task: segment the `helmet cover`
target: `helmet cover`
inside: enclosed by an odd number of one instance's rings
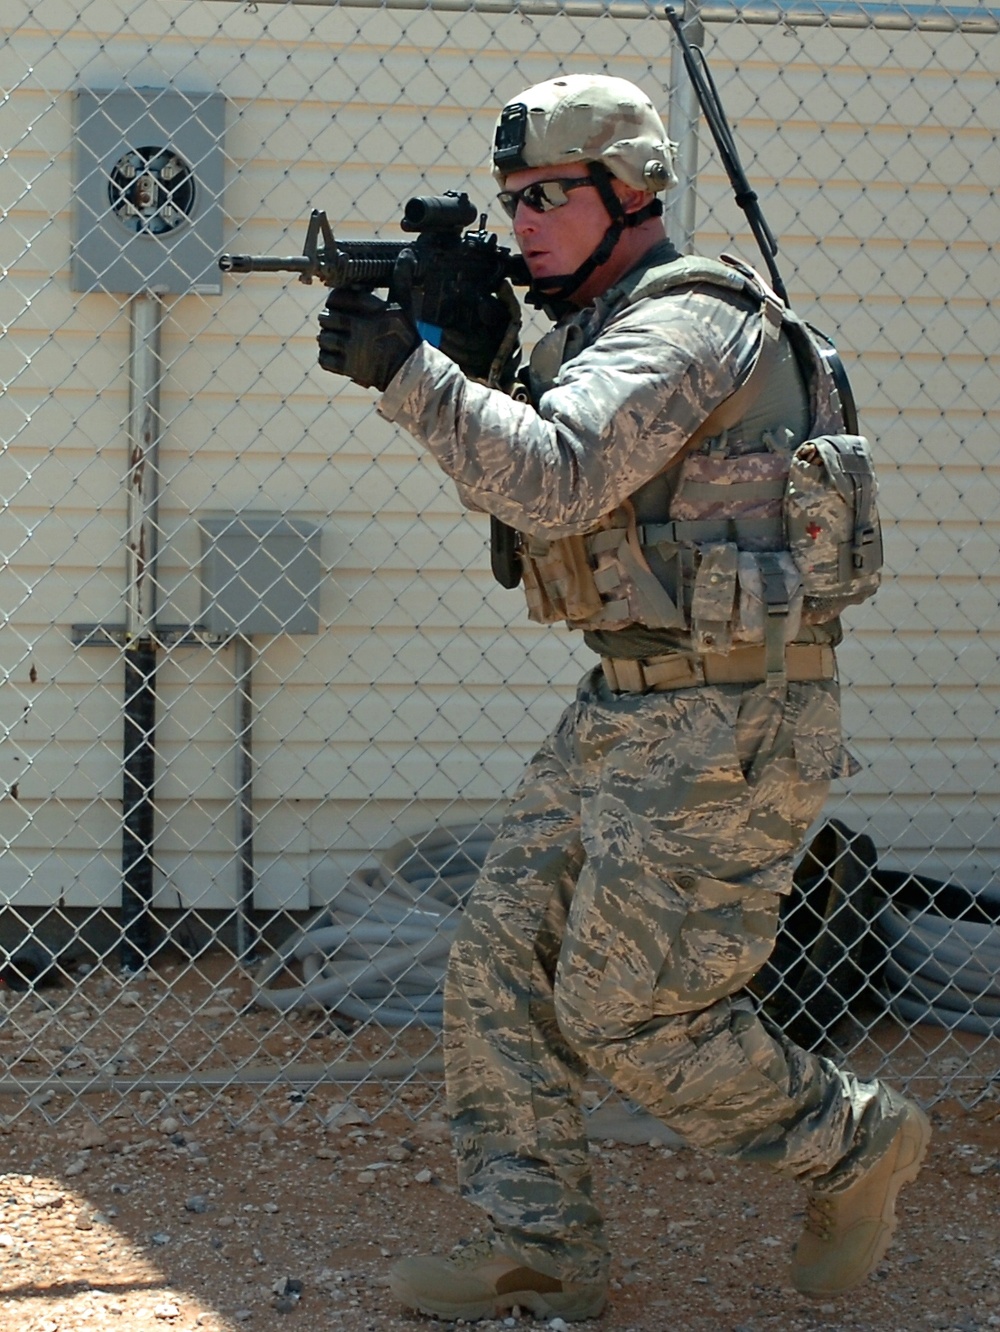
[[[611,173],[632,187],[658,193],[677,183],[673,165],[676,147],[668,138],[659,115],[647,95],[628,80],[605,75],[563,74],[529,89],[503,107],[495,127],[492,174],[501,185],[511,172],[537,167],[596,162],[602,162]]]

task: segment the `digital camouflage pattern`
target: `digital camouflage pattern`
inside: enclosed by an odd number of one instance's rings
[[[544,335],[531,356],[536,406],[468,380],[451,360],[424,342],[406,362],[379,402],[380,414],[403,427],[425,446],[456,484],[464,504],[489,512],[524,533],[547,539],[588,532],[667,466],[716,404],[727,398],[753,362],[760,331],[759,320],[740,297],[693,287],[666,300],[648,298],[629,305],[627,296],[610,293]],[[675,251],[667,244],[650,259],[675,257]]]
[[[647,694],[612,694],[599,668],[585,679],[554,732],[528,767],[460,923],[446,981],[444,1035],[448,1089],[464,1193],[488,1212],[507,1252],[521,1263],[571,1282],[604,1279],[608,1252],[592,1190],[580,1096],[582,1080],[591,1068],[694,1144],[808,1181],[849,1184],[895,1128],[900,1113],[881,1084],[861,1082],[767,1027],[739,992],[772,950],[780,898],[790,890],[793,859],[826,798],[830,778],[846,773],[835,682],[708,687]],[[552,330],[531,359],[534,405],[469,382],[445,356],[424,345],[414,352],[381,399],[379,410],[426,445],[471,507],[486,510],[540,542],[588,533],[658,477],[711,410],[731,392],[753,362],[761,318],[744,298],[697,286],[662,299],[608,295]],[[639,625],[606,634],[601,646],[634,640],[691,647],[689,634]],[[663,245],[649,260],[664,263],[673,251]]]
[[[606,1273],[607,1249],[590,1179],[579,1091],[588,1065],[695,1145],[807,1181],[833,1170],[846,1182],[896,1119],[883,1088],[858,1081],[820,1056],[804,1052],[762,1022],[748,1002],[734,996],[771,952],[780,898],[790,890],[793,858],[827,791],[821,749],[840,748],[836,685],[788,685],[787,707],[776,709],[764,686],[696,689],[649,695],[612,695],[595,670],[527,770],[465,912],[452,951],[445,996],[445,1042],[449,1096],[464,1192],[489,1212],[506,1251],[531,1267],[572,1280],[594,1281]]]
[[[742,421],[715,445],[707,442],[669,469],[694,432],[746,376],[762,339],[757,300],[743,290],[761,286],[751,269],[699,259],[683,259],[665,242],[615,288],[542,338],[532,353],[527,374],[532,405],[499,395],[467,396],[465,381],[446,383],[419,350],[384,398],[380,409],[425,442],[456,482],[469,507],[485,508],[522,533],[522,572],[530,618],[545,624],[562,620],[593,633],[612,634],[642,626],[645,653],[675,648],[725,652],[732,643],[759,644],[778,623],[763,598],[761,568],[749,551],[787,551],[782,504],[792,450],[812,432],[826,432],[839,417],[830,374],[811,337],[791,318],[808,347],[814,370],[807,398],[788,333],[781,334],[775,364]],[[778,560],[789,609],[779,628],[784,641],[794,641],[801,625],[833,620],[839,607],[828,600],[804,604],[796,563],[784,555]],[[635,523],[664,525],[667,519],[701,523],[697,536],[641,537]],[[602,655],[633,655],[627,642],[617,648],[601,643]],[[463,395],[463,409],[455,413],[451,387]],[[660,644],[648,647],[649,630],[661,633]]]

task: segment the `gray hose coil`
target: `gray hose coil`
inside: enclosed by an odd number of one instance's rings
[[[973,1013],[988,1019],[1000,1018],[1000,991],[968,990],[956,984],[948,982],[943,983],[930,978],[925,970],[914,972],[900,966],[891,955],[886,961],[884,974],[888,989],[894,994],[905,993],[913,1002],[921,1001],[933,1007],[943,1009],[947,1013]]]
[[[377,857],[377,866],[356,871],[309,922],[258,969],[252,980],[252,1003],[280,1012],[317,1004],[360,1022],[373,1019],[388,1027],[402,1027],[417,1021],[435,1027],[441,1024],[443,981],[447,956],[460,914],[495,836],[495,827],[482,824],[434,829],[414,839],[402,839]],[[302,984],[277,987],[269,983],[297,962],[301,966]]]
[[[985,1018],[970,1010],[962,1013],[952,1012],[922,1000],[913,998],[908,994],[901,994],[892,1000],[891,1006],[896,1015],[907,1024],[928,1023],[954,1030],[961,1030],[981,1035],[992,1036],[1000,1035],[1000,1019]]]
[[[891,885],[903,900],[912,888],[920,900],[918,907],[905,903],[897,907],[891,896],[877,916],[877,930],[887,950],[882,973],[882,988],[894,1013],[907,1023],[926,1022],[951,1029],[989,1035],[1000,1035],[1000,924],[1000,890],[989,886],[974,894],[953,885],[938,884],[922,878],[891,875]],[[955,918],[941,913],[942,908],[955,911]]]
[[[902,912],[889,905],[879,916],[880,931],[890,947],[890,954],[904,969],[925,973],[929,978],[975,992],[979,990],[1000,992],[1000,931],[996,927],[963,920],[953,920],[927,913]]]

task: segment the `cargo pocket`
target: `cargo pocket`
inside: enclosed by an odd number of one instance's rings
[[[843,743],[839,701],[839,688],[835,682],[791,685],[790,690],[789,709],[793,714],[794,735],[792,743],[793,753],[799,776],[803,782],[825,782],[855,775],[861,766]]]
[[[678,890],[688,898],[688,908],[681,918],[673,945],[656,979],[652,1000],[653,1017],[701,1010],[743,988],[769,958],[775,939],[780,898],[777,893],[761,888],[758,883],[730,883],[683,870],[675,876]]]

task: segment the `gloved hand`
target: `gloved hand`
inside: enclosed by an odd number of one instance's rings
[[[512,290],[505,283],[498,294],[486,294],[470,300],[442,330],[439,346],[469,377],[507,389],[516,370],[519,350],[520,308]]]
[[[317,337],[320,367],[332,373],[343,375],[363,387],[373,387],[383,391],[421,340],[411,320],[401,307],[382,300],[371,293],[350,288],[334,288],[319,316],[321,330]]]

